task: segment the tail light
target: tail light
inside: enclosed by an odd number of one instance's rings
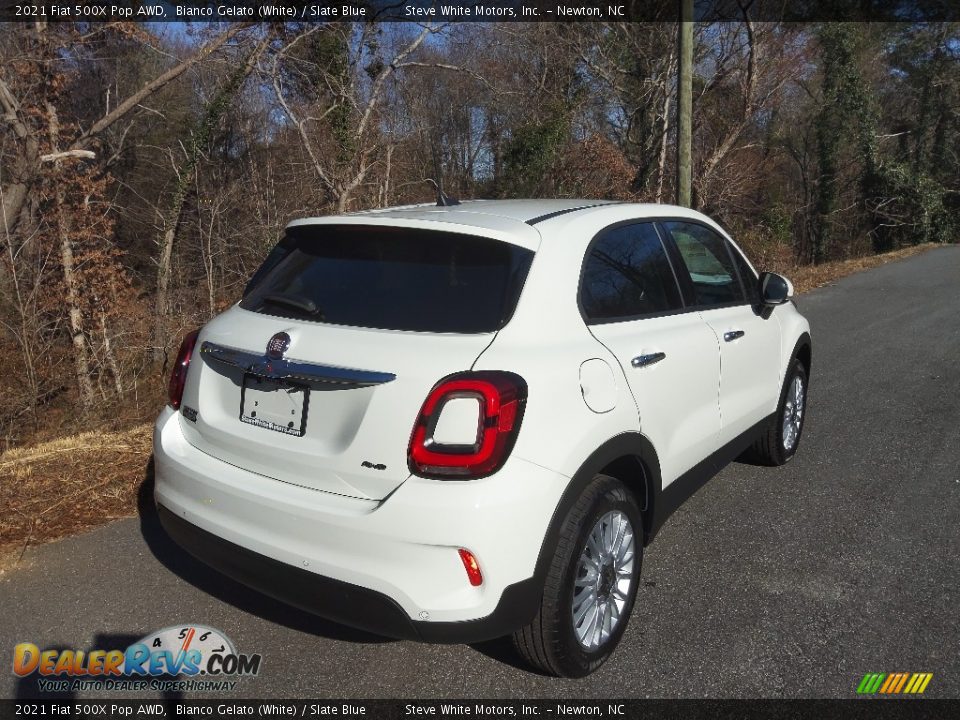
[[[493,474],[503,465],[512,449],[520,427],[527,393],[526,382],[516,374],[498,371],[456,373],[441,380],[428,394],[413,429],[408,455],[409,468],[415,475],[444,479],[473,479]]]
[[[175,410],[179,409],[182,400],[188,369],[196,342],[200,331],[198,329],[185,336],[180,346],[170,379],[168,389],[168,397],[170,406]]]

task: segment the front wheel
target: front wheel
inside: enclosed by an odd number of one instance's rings
[[[805,368],[799,360],[793,359],[786,376],[777,410],[763,434],[748,451],[747,459],[766,465],[773,466],[783,465],[792,459],[798,448],[806,414],[808,379]]]
[[[513,635],[515,647],[528,663],[549,674],[564,677],[582,677],[595,671],[610,657],[625,631],[636,596],[642,558],[642,519],[633,496],[618,479],[598,474],[586,488],[565,519],[555,553],[549,568],[539,611],[531,623]]]

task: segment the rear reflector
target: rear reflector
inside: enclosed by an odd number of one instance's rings
[[[483,581],[482,574],[478,563],[474,555],[468,550],[460,548],[459,554],[464,566],[471,585],[476,587],[481,585]]]
[[[527,394],[526,384],[521,377],[513,373],[498,371],[456,373],[441,380],[428,394],[413,429],[408,454],[408,464],[411,472],[419,476],[447,479],[473,479],[493,474],[503,465],[513,447],[520,427]],[[451,408],[445,417],[443,412],[449,403]]]

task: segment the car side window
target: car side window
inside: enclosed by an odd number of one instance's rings
[[[665,221],[663,223],[677,247],[691,279],[696,303],[700,307],[712,307],[747,302],[736,269],[724,238],[710,229],[700,224],[678,221]]]
[[[682,308],[683,304],[675,276],[660,238],[652,223],[640,223],[616,227],[606,231],[591,243],[584,265],[581,287],[581,305],[587,321],[600,322],[635,318],[641,316],[668,312]]]

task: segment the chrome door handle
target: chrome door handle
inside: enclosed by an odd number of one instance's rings
[[[664,352],[657,352],[648,354],[640,355],[632,359],[631,364],[634,368],[641,368],[655,364],[665,359],[666,355]]]
[[[734,340],[738,339],[744,336],[745,332],[742,330],[734,330],[725,332],[723,337],[726,342],[730,342]]]

